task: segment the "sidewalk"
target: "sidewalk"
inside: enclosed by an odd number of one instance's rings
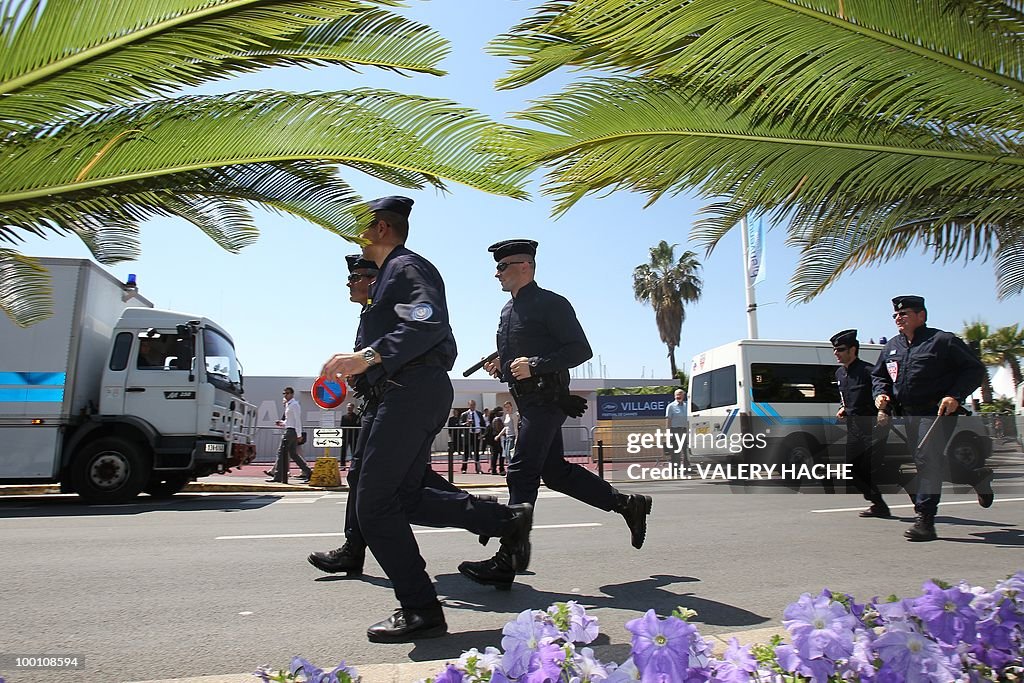
[[[354,665],[361,677],[362,683],[412,683],[441,672],[446,662],[457,660],[461,653],[453,654],[452,659],[391,664]],[[741,645],[765,643],[775,635],[787,636],[784,627],[778,626],[736,632],[704,637],[712,645],[716,656],[722,656],[730,638],[736,637]],[[131,683],[252,683],[258,679],[250,673],[139,681]],[[329,671],[336,663],[316,662],[317,666],[322,666]]]

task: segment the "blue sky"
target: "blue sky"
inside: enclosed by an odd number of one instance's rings
[[[662,239],[697,252],[705,267],[703,300],[688,306],[676,363],[688,369],[690,359],[702,350],[747,336],[739,233],[729,234],[709,257],[689,241],[689,232],[703,202],[692,196],[667,197],[644,210],[645,196],[624,193],[586,198],[557,220],[551,218],[551,201],[540,194],[541,176],[530,182],[531,202],[496,197],[451,183],[451,193],[401,191],[344,167],[340,173],[365,197],[404,193],[415,199],[408,246],[433,261],[445,277],[451,318],[460,353],[456,373],[493,349],[497,316],[508,295],[499,290],[487,246],[500,239],[523,237],[539,240],[537,282],[570,298],[594,348],[593,377],[669,377],[667,350],[658,337],[652,310],[634,301],[631,286],[632,268],[648,260],[648,249]],[[142,258],[110,269],[118,278],[137,272],[142,293],[158,306],[211,317],[230,330],[248,375],[313,376],[332,353],[351,349],[358,309],[346,299],[344,255],[357,250],[350,244],[302,221],[255,210],[262,238],[237,256],[221,251],[196,228],[181,220],[153,220],[142,228]],[[916,255],[853,273],[809,304],[791,305],[785,299],[797,254],[784,245],[785,225],[769,230],[766,241],[767,280],[757,287],[760,337],[783,339],[826,339],[841,328],[859,328],[862,340],[893,334],[890,297],[914,293],[926,297],[930,324],[959,332],[965,321],[980,318],[994,327],[1021,322],[1021,298],[997,302],[991,263],[933,264],[928,256]],[[348,89],[363,86],[448,98],[502,120],[533,98],[557,91],[572,74],[556,74],[521,90],[498,92],[491,86],[509,67],[505,61],[483,53],[485,44],[529,14],[534,4],[512,0],[414,0],[403,13],[430,24],[453,43],[444,65],[447,77],[401,76],[374,70],[355,73],[340,67],[267,71],[205,87],[206,93],[265,88],[300,91]],[[32,239],[19,248],[30,255],[88,257],[85,247],[69,238]]]

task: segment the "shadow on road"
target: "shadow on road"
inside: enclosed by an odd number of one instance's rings
[[[7,497],[0,498],[0,518],[73,516],[111,516],[136,515],[154,512],[173,511],[181,512],[204,511],[237,512],[262,508],[275,502],[282,497],[278,495],[260,495],[249,493],[230,495],[209,496],[198,494],[181,493],[168,500],[142,496],[128,503],[117,505],[87,505],[74,495],[56,496],[52,494],[41,496]]]

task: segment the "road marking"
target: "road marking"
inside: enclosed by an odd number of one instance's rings
[[[215,540],[258,540],[267,539],[300,538],[329,537],[344,536],[344,532],[324,532],[322,533],[271,534],[227,536],[215,537]],[[602,523],[576,523],[574,524],[539,525],[533,527],[534,531],[542,529],[559,529],[593,527],[601,527]],[[458,533],[462,533],[466,531],[458,528],[451,528],[437,529],[429,528],[427,529],[415,529],[413,534]]]
[[[812,513],[847,512],[858,512],[865,509],[863,505],[859,507],[811,510]],[[977,500],[969,500],[967,501],[958,501],[940,502],[939,506],[968,505],[978,505]],[[1024,498],[997,498],[993,503],[1024,502]],[[898,505],[889,505],[889,509],[902,509],[913,508],[914,504],[902,504]]]

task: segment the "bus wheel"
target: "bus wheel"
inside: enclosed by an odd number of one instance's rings
[[[810,439],[803,436],[795,436],[784,442],[780,450],[777,461],[781,468],[782,479],[787,486],[799,491],[801,484],[809,483],[798,476],[799,470],[803,467],[811,468],[816,462],[814,456],[814,449]]]
[[[92,504],[116,504],[132,499],[141,492],[150,475],[151,463],[148,455],[137,443],[118,437],[103,437],[85,445],[75,457],[71,465],[72,485],[82,499]]]

